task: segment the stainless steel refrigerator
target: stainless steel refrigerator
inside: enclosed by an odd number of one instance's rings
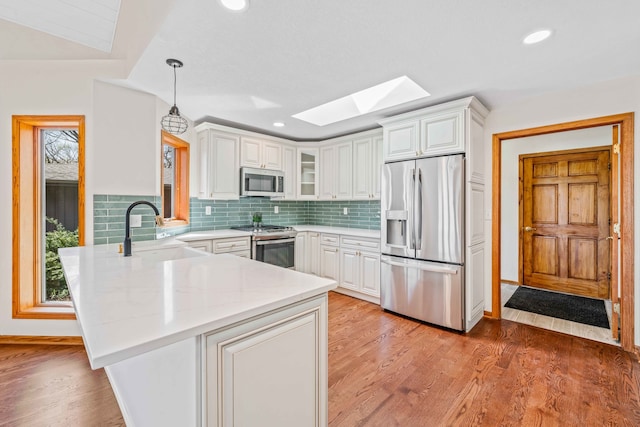
[[[381,305],[384,309],[423,321],[458,330],[464,329],[464,155],[460,154],[389,163],[383,165],[381,203]]]

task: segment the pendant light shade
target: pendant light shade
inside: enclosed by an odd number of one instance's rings
[[[179,110],[176,104],[176,68],[180,68],[184,65],[180,60],[174,59],[167,59],[166,63],[173,68],[174,76],[174,104],[170,109],[169,114],[164,116],[161,121],[162,129],[172,134],[177,135],[184,133],[188,127],[188,123],[186,119],[180,116]]]

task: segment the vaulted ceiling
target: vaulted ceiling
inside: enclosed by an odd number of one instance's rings
[[[633,0],[604,1],[600,0],[486,0],[482,1],[408,0],[397,1],[365,0],[251,0],[248,10],[239,14],[223,9],[219,0],[121,0],[112,52],[105,52],[37,31],[12,22],[0,20],[0,38],[13,41],[0,45],[0,59],[124,59],[130,72],[124,84],[156,95],[173,104],[173,70],[164,62],[168,58],[179,58],[186,65],[177,71],[177,103],[182,113],[196,121],[206,120],[253,129],[298,140],[321,139],[373,127],[380,118],[473,94],[491,109],[549,91],[592,84],[599,81],[640,74],[640,24],[640,2]],[[305,110],[406,74],[432,96],[329,125],[318,126],[290,117]],[[522,38],[539,27],[553,30],[552,37],[537,45],[523,45]],[[272,127],[276,120],[285,124],[281,129]]]

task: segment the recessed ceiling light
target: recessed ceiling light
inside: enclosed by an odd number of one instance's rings
[[[248,7],[248,0],[220,0],[221,4],[228,9],[232,11],[240,12],[246,10]]]
[[[528,35],[523,39],[523,43],[526,44],[535,44],[540,42],[548,38],[552,33],[552,31],[548,29],[544,29],[542,30],[536,31]]]
[[[273,125],[275,127],[283,127],[286,125],[282,122],[274,122]]]
[[[431,95],[405,75],[344,97],[293,115],[292,117],[320,126],[326,125],[405,103],[429,96]]]

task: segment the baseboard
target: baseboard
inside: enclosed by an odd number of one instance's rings
[[[518,281],[514,281],[502,279],[501,278],[500,282],[505,284],[516,285],[514,286],[519,286],[521,285]]]
[[[333,289],[333,291],[339,293],[352,297],[372,303],[378,305],[380,304],[380,298],[369,295],[355,291],[339,287]]]
[[[82,337],[78,336],[38,336],[4,335],[0,335],[0,344],[28,344],[51,345],[83,345]]]

